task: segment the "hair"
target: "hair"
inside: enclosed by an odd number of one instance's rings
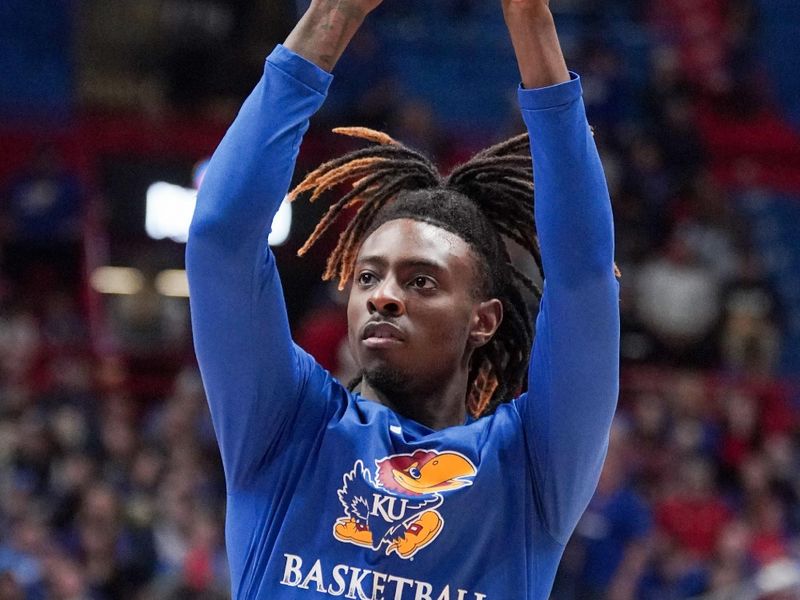
[[[382,224],[395,219],[406,218],[429,223],[455,234],[468,243],[476,257],[476,296],[501,299],[505,315],[491,340],[474,351],[471,362],[466,407],[475,418],[490,412],[521,390],[526,373],[533,337],[533,320],[525,294],[525,289],[539,298],[541,293],[537,286],[513,264],[505,240],[511,240],[529,253],[544,276],[533,214],[533,177],[528,134],[515,137],[484,150],[444,178],[429,159],[380,132],[364,128],[337,128],[334,132],[374,143],[327,162],[306,176],[289,194],[289,201],[309,192],[312,203],[328,190],[347,183],[353,187],[332,203],[298,253],[304,255],[347,209],[354,208],[355,214],[339,236],[338,242],[329,257],[322,278],[326,280],[339,279],[339,289],[343,289],[352,277],[357,256],[363,241]]]

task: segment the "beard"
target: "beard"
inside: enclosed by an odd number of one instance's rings
[[[383,365],[362,372],[362,376],[365,382],[371,387],[385,396],[391,398],[400,398],[408,396],[411,392],[412,382],[412,378],[407,374],[398,369]]]

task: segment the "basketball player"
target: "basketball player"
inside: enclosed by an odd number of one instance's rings
[[[501,0],[521,74],[519,102],[529,134],[488,149],[445,177],[423,156],[383,134],[365,129],[341,130],[372,144],[324,165],[306,177],[291,196],[343,189],[305,246],[310,246],[347,207],[357,209],[329,260],[326,276],[349,286],[349,344],[361,371],[351,390],[333,378],[291,340],[278,272],[266,241],[271,221],[288,190],[300,144],[311,116],[323,104],[333,68],[360,23],[382,0],[314,0],[292,33],[267,59],[264,74],[214,155],[199,195],[187,251],[195,343],[225,470],[228,494],[226,536],[234,597],[251,599],[496,600],[547,599],[564,546],[593,492],[602,465],[618,389],[619,316],[610,203],[601,165],[584,112],[579,78],[566,70],[547,0]],[[545,276],[534,339],[523,290],[536,287],[510,260],[503,238],[514,242],[533,255]],[[453,81],[466,91],[481,82]]]

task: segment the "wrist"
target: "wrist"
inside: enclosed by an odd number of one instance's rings
[[[352,22],[360,25],[371,10],[364,8],[362,4],[348,0],[312,0],[308,9],[308,13],[320,19],[332,19],[343,22]]]
[[[347,0],[312,0],[311,4],[295,28],[284,43],[284,45],[326,71],[331,72],[353,36],[362,24],[366,15],[369,11],[354,2]]]

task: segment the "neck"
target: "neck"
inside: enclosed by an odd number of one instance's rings
[[[366,379],[362,380],[357,389],[362,396],[377,402],[404,416],[435,430],[439,430],[452,426],[463,425],[467,417],[465,400],[468,380],[468,373],[452,378],[443,385],[431,390],[414,390],[407,393],[395,393],[387,394],[371,386]]]

